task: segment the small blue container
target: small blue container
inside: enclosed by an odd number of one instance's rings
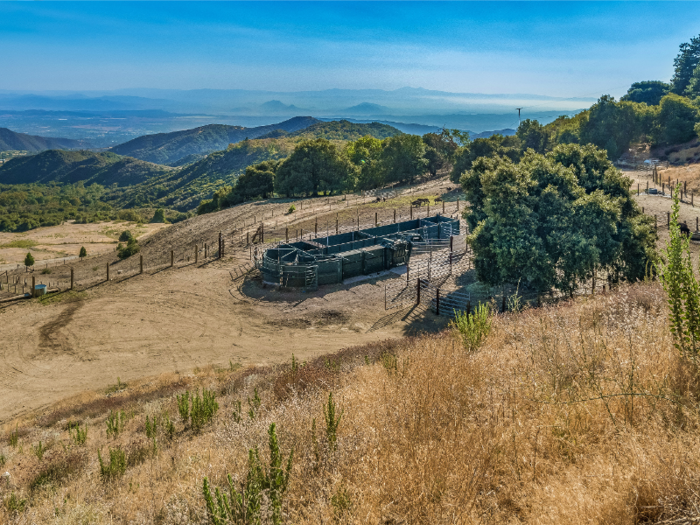
[[[39,284],[35,286],[35,296],[39,296],[46,295],[47,289],[47,285],[43,284]]]

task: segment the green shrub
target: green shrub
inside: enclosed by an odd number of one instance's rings
[[[132,238],[128,240],[126,245],[119,243],[117,247],[118,257],[121,259],[125,259],[139,252],[140,251],[140,247],[136,239]]]
[[[27,501],[18,496],[13,492],[8,497],[4,499],[4,504],[6,509],[11,513],[16,512],[21,512],[25,509]]]
[[[288,212],[288,214],[291,214],[295,212],[296,210],[296,208],[294,204],[293,204],[289,207]]]
[[[118,239],[121,242],[128,242],[129,240],[134,239],[133,235],[132,234],[129,230],[124,230],[120,235]]]
[[[71,440],[77,445],[84,445],[87,440],[87,423],[82,430],[79,424],[74,425],[76,426],[69,426],[68,431],[69,429],[69,435]]]
[[[157,208],[150,222],[153,223],[163,223],[167,222],[165,218],[164,211],[162,208]]]
[[[44,274],[52,274],[51,269],[47,268],[43,268],[45,269],[42,269],[41,273]]]
[[[27,253],[26,258],[25,256],[24,264],[26,267],[30,267],[34,265],[35,263],[35,261],[31,253]]]
[[[187,390],[183,395],[177,395],[178,412],[183,423],[186,425],[188,421],[189,417],[189,402],[190,394]]]
[[[81,247],[79,253],[79,258],[81,259],[87,256],[87,252],[85,248],[86,247]]]
[[[214,392],[203,389],[201,398],[198,393],[192,397],[191,418],[191,426],[193,430],[198,431],[206,424],[212,420],[219,407],[215,399],[215,394]]]
[[[323,405],[323,408],[326,425],[326,435],[331,449],[334,450],[337,448],[337,431],[343,414],[343,410],[336,418],[337,405],[333,399],[333,393],[329,393],[328,403]]]
[[[98,459],[100,467],[100,474],[103,480],[106,481],[113,479],[122,475],[126,472],[127,461],[125,452],[119,447],[113,449],[109,448],[109,462],[103,461],[100,450],[98,448]]]
[[[46,447],[42,444],[42,441],[39,441],[38,445],[32,447],[32,450],[34,454],[38,459],[41,462],[46,451]]]
[[[489,306],[485,304],[479,304],[473,313],[461,312],[455,312],[455,319],[450,322],[450,326],[458,332],[465,348],[470,352],[478,349],[483,341],[490,333],[492,320]]]
[[[126,419],[123,411],[119,411],[113,412],[111,410],[106,421],[107,429],[107,436],[115,437],[124,429],[125,419]]]
[[[145,430],[146,436],[150,439],[155,438],[157,433],[157,419],[154,415],[151,422],[147,414],[145,422]]]
[[[293,449],[290,453],[284,469],[282,455],[280,451],[274,422],[268,430],[270,458],[269,466],[262,465],[257,447],[249,450],[249,468],[245,483],[240,492],[235,489],[232,478],[228,474],[228,494],[222,492],[216,487],[213,496],[207,477],[203,481],[203,493],[207,508],[210,524],[215,525],[222,525],[226,523],[260,523],[263,494],[270,501],[271,519],[272,523],[276,525],[282,523],[282,508],[283,498],[288,486],[293,456]]]
[[[251,420],[255,419],[257,411],[258,411],[261,405],[261,399],[258,392],[257,387],[254,390],[254,396],[252,400],[248,398],[249,411],[248,414]]]
[[[691,239],[681,234],[678,222],[680,189],[679,185],[674,189],[670,225],[670,239],[663,253],[663,260],[656,265],[657,270],[664,288],[668,296],[671,330],[676,348],[686,357],[695,361],[700,351],[700,283],[697,279],[694,272],[689,245]]]

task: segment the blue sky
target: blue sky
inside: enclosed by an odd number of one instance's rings
[[[567,97],[623,94],[633,80],[669,79],[679,44],[700,33],[700,3],[607,2],[389,3],[293,3],[198,3],[25,2],[0,4],[0,90],[105,90],[140,87],[189,89],[202,88],[287,91],[338,88],[367,88],[394,89],[407,86],[458,92],[501,93],[531,93]]]

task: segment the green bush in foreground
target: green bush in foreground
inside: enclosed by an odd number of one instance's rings
[[[283,497],[288,485],[293,456],[293,450],[291,451],[284,468],[274,423],[268,429],[270,458],[269,466],[262,465],[257,447],[249,450],[249,468],[245,483],[240,493],[235,489],[232,478],[228,474],[228,495],[215,488],[213,496],[207,477],[203,482],[203,494],[206,502],[210,523],[214,525],[223,525],[229,523],[260,523],[262,505],[264,496],[270,503],[272,523],[277,524],[282,523],[282,507]]]
[[[462,311],[456,311],[454,320],[450,321],[450,326],[458,332],[463,344],[468,351],[474,351],[479,348],[482,342],[488,335],[491,329],[491,325],[492,321],[490,307],[485,304],[479,304],[473,313],[469,313]]]

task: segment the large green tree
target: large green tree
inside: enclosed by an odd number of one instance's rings
[[[614,98],[608,95],[603,95],[588,111],[587,120],[581,123],[580,136],[580,143],[589,143],[606,150],[610,159],[616,159],[626,152],[630,144],[644,133],[640,121],[640,110],[637,103],[629,102],[616,102]]]
[[[238,179],[233,189],[222,201],[221,207],[226,207],[258,198],[266,198],[272,195],[274,188],[274,181],[277,169],[282,162],[271,160],[266,161],[247,167],[245,171]]]
[[[692,38],[690,42],[682,43],[680,46],[679,53],[674,60],[674,75],[671,82],[671,91],[676,94],[680,95],[684,95],[689,85],[694,72],[700,63],[700,36]]]
[[[353,173],[353,169],[346,157],[342,155],[334,144],[325,139],[301,141],[295,148],[293,152],[279,167],[276,174],[274,186],[276,192],[287,196],[296,195],[317,195],[319,191],[326,192],[340,191],[348,186],[348,180]]]
[[[384,177],[384,171],[381,164],[382,145],[382,141],[371,136],[367,135],[347,144],[345,154],[355,168],[356,177],[355,188],[362,190],[367,190],[383,186],[385,184]]]
[[[411,182],[417,177],[425,173],[427,166],[427,161],[424,157],[425,151],[425,146],[420,136],[404,134],[388,138],[383,141],[383,149],[381,157],[382,166],[384,171],[384,178],[387,183],[396,182]]]
[[[633,83],[626,94],[620,100],[639,103],[645,103],[648,105],[658,105],[663,97],[669,93],[671,85],[662,81],[643,81]]]
[[[507,158],[496,156],[478,158],[462,178],[462,184],[471,207],[464,213],[472,232],[469,241],[474,250],[476,268],[479,279],[493,286],[521,282],[541,292],[554,288],[571,294],[581,282],[591,277],[596,270],[605,269],[616,279],[636,280],[644,277],[647,262],[654,258],[655,231],[650,217],[642,214],[629,192],[630,180],[622,176],[607,158],[606,152],[590,145],[584,146],[571,144],[557,146],[552,152],[543,155],[528,151],[517,165]]]
[[[500,134],[495,134],[490,137],[476,139],[461,147],[455,154],[454,165],[450,177],[451,182],[459,182],[461,177],[464,172],[471,169],[474,162],[481,157],[499,156],[508,158],[516,163],[520,159],[521,153],[520,139],[516,136],[504,136]]]
[[[522,152],[529,149],[542,154],[546,152],[548,148],[550,139],[548,130],[536,120],[526,119],[520,123],[516,132],[516,137],[520,140]]]
[[[696,133],[694,127],[699,118],[698,109],[693,105],[689,99],[673,94],[669,94],[662,99],[660,105],[660,110],[658,114],[659,137],[659,142],[666,144],[676,144],[685,142],[695,137]]]
[[[456,139],[449,130],[444,129],[439,133],[426,133],[422,138],[426,148],[424,156],[428,162],[427,169],[432,176],[436,176],[439,170],[451,170],[454,156],[459,147]]]

